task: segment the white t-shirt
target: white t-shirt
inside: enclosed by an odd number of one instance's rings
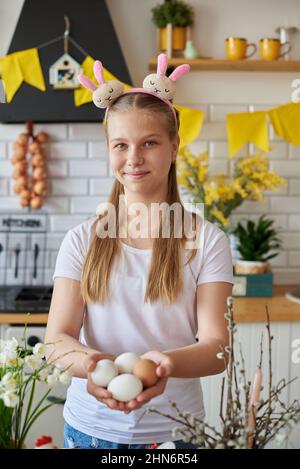
[[[125,352],[134,352],[141,355],[150,350],[164,351],[187,346],[196,343],[197,325],[196,302],[196,289],[199,284],[219,281],[233,283],[232,257],[227,236],[220,229],[210,222],[204,221],[203,230],[203,244],[192,261],[185,264],[183,278],[184,282],[183,290],[174,304],[167,305],[159,300],[153,304],[143,302],[151,256],[151,249],[140,249],[129,246],[121,242],[121,253],[118,263],[112,271],[110,281],[111,299],[104,304],[88,304],[80,335],[80,341],[90,347],[116,356]],[[169,401],[176,402],[180,410],[190,412],[200,419],[205,417],[200,378],[189,379],[169,378],[165,391],[142,408],[128,414],[110,409],[87,392],[85,379],[73,378],[67,394],[67,398],[64,408],[64,417],[67,423],[83,433],[102,439],[127,444],[138,444],[176,440],[171,433],[175,425],[173,421],[154,413],[149,414],[140,419],[146,407],[153,407],[170,415],[175,412]],[[53,278],[64,277],[80,281],[83,262],[92,239],[92,226],[96,218],[92,218],[72,229],[66,234],[59,251]]]

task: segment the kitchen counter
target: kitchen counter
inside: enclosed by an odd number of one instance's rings
[[[289,300],[285,297],[285,293],[294,289],[295,285],[278,285],[274,287],[274,293],[272,297],[249,297],[245,298],[241,297],[237,297],[233,298],[233,302],[235,315],[234,314],[236,323],[249,322],[266,322],[265,305],[268,305],[271,321],[276,322],[300,322],[300,304]],[[4,311],[0,313],[0,324],[21,324],[25,323],[30,324],[46,324],[48,315],[47,311],[32,314],[24,313]]]

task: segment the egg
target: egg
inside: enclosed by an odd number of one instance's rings
[[[137,395],[141,393],[143,389],[143,385],[140,379],[136,376],[132,374],[128,373],[124,373],[119,375],[112,379],[108,386],[108,391],[112,393],[114,399],[123,402],[127,402],[137,397]]]
[[[139,359],[140,357],[134,353],[130,352],[128,352],[120,355],[116,358],[114,362],[117,366],[119,371],[119,373],[132,373],[133,368],[135,364]]]
[[[143,387],[148,387],[153,386],[157,382],[159,378],[156,373],[157,364],[153,361],[148,359],[144,359],[140,358],[135,364],[133,370],[133,374],[139,378],[142,381]]]
[[[104,387],[106,387],[110,382],[110,381],[118,375],[118,369],[116,365],[115,365],[113,361],[107,359],[103,359],[103,360],[98,361],[95,368],[91,373],[91,378],[93,382],[97,385]]]

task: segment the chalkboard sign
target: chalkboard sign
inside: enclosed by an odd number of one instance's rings
[[[68,16],[71,25],[70,35],[91,57],[101,60],[104,66],[120,80],[127,83],[132,84],[128,71],[105,0],[90,0],[86,1],[74,0],[25,0],[9,49],[7,54],[22,50],[36,47],[64,34],[65,25],[64,16]],[[39,50],[40,61],[46,85],[46,91],[43,92],[25,83],[20,87],[11,103],[0,104],[0,122],[7,123],[23,123],[30,120],[36,123],[97,122],[102,122],[104,115],[104,111],[96,107],[91,103],[76,107],[74,103],[74,90],[55,90],[49,83],[49,68],[64,53],[64,44],[63,39]],[[83,62],[85,55],[69,42],[69,53],[79,64]]]

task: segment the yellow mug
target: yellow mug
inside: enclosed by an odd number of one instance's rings
[[[246,38],[242,38],[228,37],[225,42],[226,54],[227,59],[230,60],[239,60],[246,59],[254,55],[257,49],[256,45],[252,43],[248,43]],[[251,47],[253,48],[252,52],[248,55],[247,54],[247,50],[250,46]]]
[[[290,42],[281,43],[279,38],[264,38],[260,40],[260,55],[262,60],[269,61],[276,60],[282,57],[290,52],[292,47],[290,43]],[[282,48],[283,46],[287,46],[287,50],[286,51],[282,52]]]

